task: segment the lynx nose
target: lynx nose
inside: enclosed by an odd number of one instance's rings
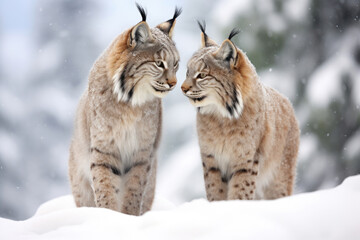
[[[191,89],[191,88],[192,87],[185,84],[182,84],[181,88],[184,93],[187,94],[185,93]]]
[[[177,81],[176,78],[175,78],[168,80],[167,83],[169,86],[171,88],[176,85]]]

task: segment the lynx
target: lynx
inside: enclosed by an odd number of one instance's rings
[[[82,96],[77,110],[73,136],[70,148],[69,167],[69,173],[73,196],[77,206],[100,207],[106,208],[132,215],[140,215],[151,209],[155,188],[157,161],[156,153],[159,143],[162,117],[161,98],[174,88],[177,81],[176,74],[179,63],[179,55],[172,39],[173,31],[177,17],[181,14],[181,9],[176,8],[173,18],[151,29],[146,22],[146,12],[141,6],[136,5],[142,17],[142,21],[118,36],[94,63],[89,75],[88,88]]]
[[[198,22],[201,30],[201,37],[202,47],[192,56],[187,65],[188,69],[185,80],[181,87],[183,92],[197,109],[197,129],[201,154],[207,198],[209,201],[239,199],[251,200],[256,199],[273,199],[291,195],[293,190],[299,142],[299,127],[291,104],[288,99],[273,89],[262,84],[259,80],[255,69],[244,52],[237,48],[231,40],[239,31],[233,30],[225,41],[219,47],[205,32],[205,23]]]

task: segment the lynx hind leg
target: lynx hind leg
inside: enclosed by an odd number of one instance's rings
[[[299,144],[298,135],[294,134],[294,138],[289,138],[285,147],[282,159],[281,158],[280,164],[277,170],[275,171],[274,178],[264,190],[264,195],[265,199],[275,199],[287,196],[290,196],[293,192],[294,185],[295,181],[296,169],[296,162],[298,151]]]
[[[141,209],[141,214],[143,214],[148,211],[150,211],[153,203],[155,193],[156,183],[156,178],[157,162],[158,161],[154,160],[151,167],[150,166],[146,169],[149,173],[148,179],[143,198],[143,201]]]
[[[79,172],[77,167],[75,167],[74,158],[73,154],[70,153],[69,168],[69,174],[72,192],[75,203],[77,207],[95,207],[94,195],[89,180]]]
[[[76,206],[79,207],[95,207],[94,194],[90,184],[84,177],[75,177],[76,180],[73,182],[77,183],[75,184],[72,183],[72,192]]]
[[[287,166],[279,166],[273,179],[264,189],[264,198],[267,199],[275,199],[291,195],[293,190],[294,180],[294,174],[292,174],[289,167]]]

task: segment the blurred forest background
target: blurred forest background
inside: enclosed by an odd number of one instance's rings
[[[171,17],[176,5],[183,7],[183,13],[177,21],[174,38],[181,56],[177,88],[164,99],[164,125],[159,162],[157,193],[177,204],[197,198],[205,197],[195,123],[195,110],[181,93],[180,85],[184,81],[187,61],[200,45],[200,32],[195,20],[207,20],[209,36],[220,43],[226,38],[233,27],[241,28],[241,33],[232,40],[245,51],[255,66],[262,81],[288,96],[293,103],[302,131],[296,192],[312,191],[337,185],[346,177],[360,173],[360,0],[251,0],[145,1],[137,1],[148,10],[148,24],[153,27]],[[41,203],[55,197],[70,193],[67,173],[68,149],[71,137],[74,114],[80,96],[85,89],[89,70],[97,57],[119,33],[139,22],[141,18],[135,7],[134,1],[66,0],[16,0],[10,1],[0,0],[0,217],[18,220],[30,217]]]

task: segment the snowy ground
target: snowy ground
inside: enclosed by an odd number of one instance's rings
[[[196,200],[177,206],[161,198],[155,200],[154,209],[143,216],[139,217],[126,215],[106,209],[94,208],[75,208],[71,195],[55,199],[42,205],[33,217],[24,221],[16,221],[0,218],[0,239],[118,239],[234,239],[328,239],[360,239],[360,175],[346,179],[343,184],[333,189],[303,194],[272,201],[239,201],[217,202],[210,203],[203,199]]]

